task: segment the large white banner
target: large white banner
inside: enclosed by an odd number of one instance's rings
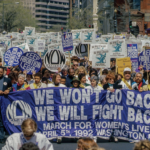
[[[120,38],[120,40],[116,39],[112,40],[110,40],[108,44],[108,48],[110,52],[110,57],[113,58],[120,58],[127,57],[127,49],[126,44],[124,39],[121,40]]]

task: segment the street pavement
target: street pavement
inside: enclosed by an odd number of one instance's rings
[[[118,143],[110,142],[106,141],[98,140],[98,145],[101,147],[106,149],[107,150],[133,150],[134,144],[128,143],[130,142],[119,141]],[[73,140],[62,140],[64,141],[60,144],[55,143],[57,142],[52,142],[54,147],[54,150],[76,150],[77,146],[77,140],[71,139]],[[0,144],[0,150],[3,148],[1,147],[5,145],[4,144]]]

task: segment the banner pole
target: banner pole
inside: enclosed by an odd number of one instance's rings
[[[88,45],[88,61],[89,59],[89,43]]]
[[[71,63],[70,54],[70,50],[69,53],[69,57],[70,67],[71,69]]]

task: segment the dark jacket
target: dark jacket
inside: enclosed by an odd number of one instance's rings
[[[113,83],[113,89],[122,89],[122,85],[118,85],[116,82],[114,85]],[[107,90],[109,88],[109,84],[108,83],[103,86],[104,90]]]
[[[133,84],[132,88],[133,86],[133,90],[138,90],[138,87],[136,83],[135,82],[135,87]],[[141,87],[144,88],[142,87],[146,86],[148,85],[143,82]]]
[[[66,84],[64,84],[68,87],[72,87],[71,81],[72,83],[73,78],[70,78],[68,75],[66,79]]]
[[[12,87],[11,79],[9,78],[4,77],[3,86],[3,91],[7,90],[7,89]]]

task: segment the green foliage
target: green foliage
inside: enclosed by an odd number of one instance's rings
[[[93,23],[93,9],[90,5],[89,7],[87,7],[84,9],[79,9],[81,10],[75,9],[73,9],[72,14],[73,14],[72,19],[71,17],[68,21],[68,27],[71,29],[75,29],[88,28],[90,24],[91,26]]]
[[[3,8],[4,5],[4,30],[9,32],[12,31],[17,31],[17,29],[20,29],[22,30],[26,27],[24,26],[29,26],[36,27],[36,21],[34,17],[32,15],[30,9],[26,8],[24,8],[22,2],[19,0],[4,0],[0,2],[0,12],[3,12]],[[2,20],[1,23],[1,27],[3,23],[3,13],[2,14],[0,17],[0,20]],[[15,3],[18,2],[19,2],[19,4]]]

